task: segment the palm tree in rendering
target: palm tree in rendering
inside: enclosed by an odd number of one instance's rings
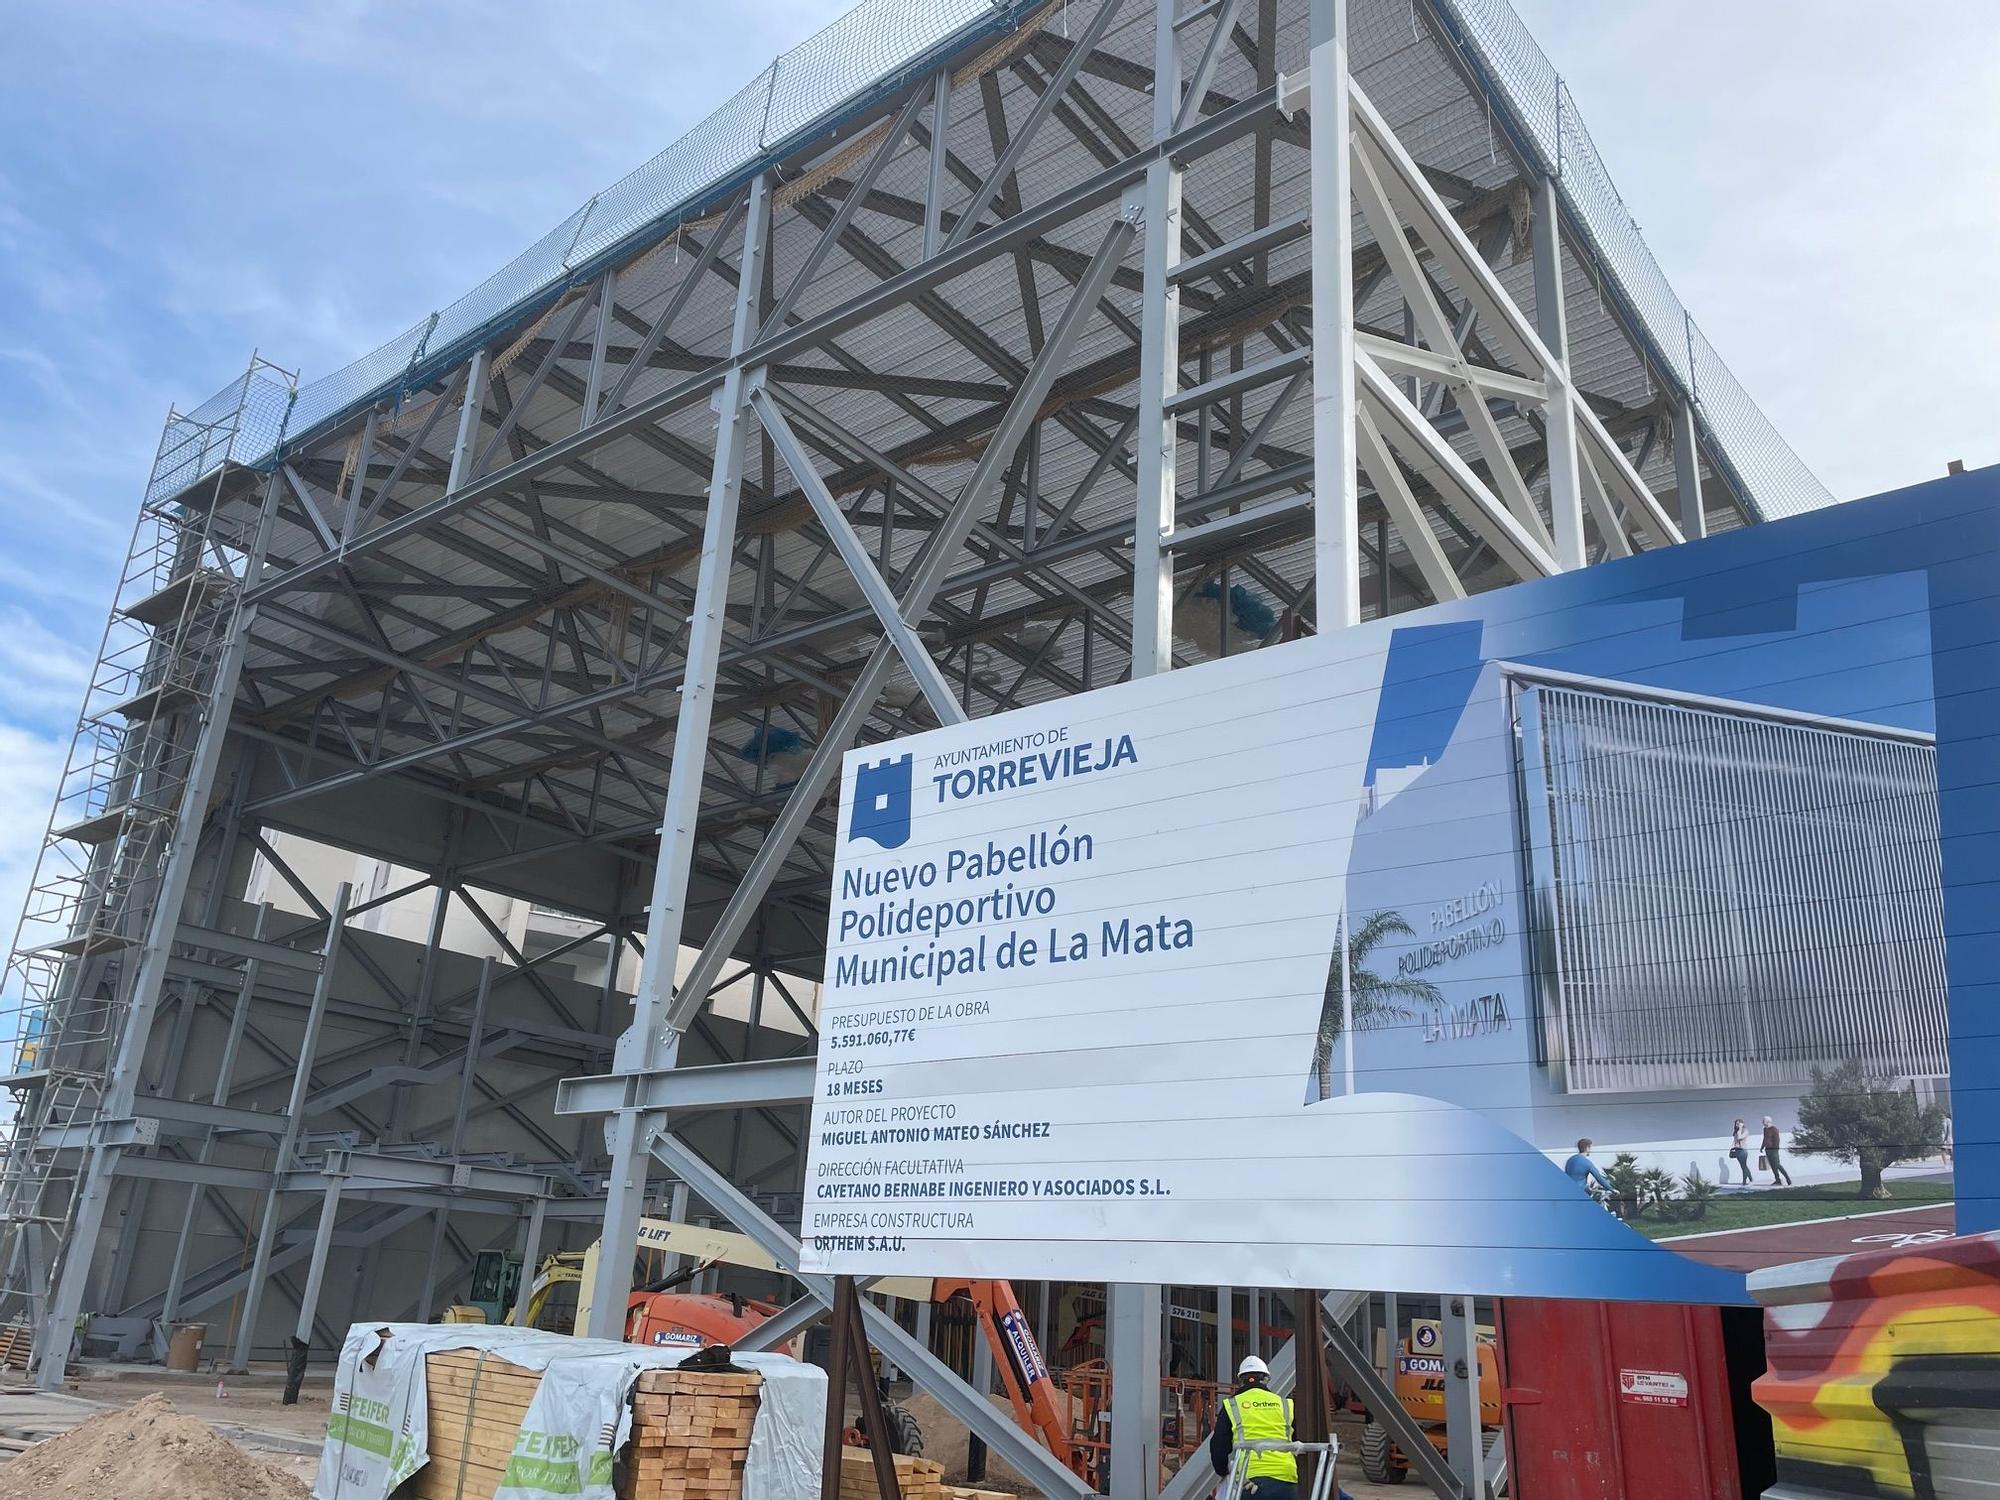
[[[1321,1100],[1333,1096],[1333,1058],[1342,1029],[1344,1009],[1350,1009],[1357,1032],[1414,1016],[1413,1006],[1441,1003],[1442,993],[1432,981],[1405,976],[1386,978],[1367,967],[1373,953],[1387,938],[1414,936],[1414,931],[1398,911],[1383,909],[1369,914],[1347,937],[1347,976],[1352,987],[1352,1005],[1344,1008],[1338,947],[1330,966],[1316,1038],[1313,1064]]]

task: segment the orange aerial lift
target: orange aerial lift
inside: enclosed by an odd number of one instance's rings
[[[626,1342],[693,1347],[737,1342],[779,1310],[775,1305],[728,1294],[693,1294],[673,1289],[717,1261],[767,1269],[773,1262],[740,1235],[645,1219],[641,1232],[641,1252],[674,1253],[681,1242],[706,1253],[695,1264],[629,1294],[625,1332]],[[1083,1474],[1083,1455],[1076,1449],[1047,1364],[1009,1282],[978,1279],[900,1280],[894,1294],[921,1297],[926,1289],[934,1303],[965,1298],[989,1347],[1017,1424],[1075,1472]],[[459,1310],[468,1321],[498,1321],[515,1295],[526,1295],[521,1322],[534,1327],[552,1287],[571,1282],[587,1288],[597,1245],[587,1252],[553,1255],[543,1262],[527,1292],[499,1291],[492,1309],[470,1304]],[[921,1437],[907,1413],[893,1412],[890,1420],[900,1446],[920,1445]],[[497,1282],[501,1267],[493,1267],[485,1278]]]
[[[972,1304],[980,1327],[994,1355],[996,1366],[1019,1426],[1040,1441],[1058,1461],[1080,1473],[1070,1439],[1068,1424],[1054,1397],[1053,1379],[1028,1321],[1012,1291],[1011,1283],[1003,1280],[934,1280],[933,1299],[943,1303],[963,1294]]]
[[[940,1304],[963,1296],[973,1307],[977,1324],[994,1355],[995,1368],[1009,1400],[1016,1423],[1062,1463],[1088,1480],[1093,1474],[1088,1455],[1071,1442],[1069,1427],[1055,1397],[1053,1379],[1028,1321],[1007,1280],[941,1279],[931,1282],[932,1299]],[[690,1344],[725,1343],[742,1337],[779,1309],[773,1305],[736,1298],[687,1294],[666,1290],[633,1292],[626,1333],[627,1342]],[[887,1413],[898,1451],[921,1453],[921,1434],[905,1409],[897,1408]]]

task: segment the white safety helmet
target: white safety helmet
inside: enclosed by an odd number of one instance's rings
[[[1239,1379],[1253,1375],[1269,1376],[1269,1368],[1266,1362],[1259,1356],[1253,1354],[1245,1357],[1238,1366],[1237,1373]]]

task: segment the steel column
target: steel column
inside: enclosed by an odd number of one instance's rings
[[[1174,273],[1181,258],[1183,176],[1179,162],[1165,155],[1148,165],[1144,189],[1143,288],[1137,422],[1137,476],[1133,558],[1131,675],[1136,678],[1168,670],[1172,666],[1174,563],[1167,537],[1177,517],[1179,353],[1181,283]],[[1158,1491],[1162,1296],[1158,1285],[1118,1284],[1107,1287],[1106,1349],[1111,1375],[1110,1491],[1121,1500],[1150,1500]],[[1153,140],[1158,144],[1173,134],[1183,92],[1174,0],[1156,0],[1154,26]]]
[[[481,348],[473,354],[468,364],[457,428],[452,449],[445,494],[450,496],[472,477],[470,470],[480,429],[489,357],[487,349]]]
[[[449,1203],[448,1199],[431,1211],[431,1235],[417,1302],[416,1321],[429,1323],[434,1309],[438,1266],[443,1250],[448,1225]]]
[[[615,1056],[623,1072],[672,1064],[677,1033],[663,1025],[674,1006],[676,974],[716,696],[718,659],[728,625],[727,612],[748,421],[745,372],[733,364],[724,378],[718,401],[719,420],[689,632],[680,714],[677,721],[642,965],[632,1024],[619,1038]],[[587,1332],[598,1338],[621,1338],[633,1260],[617,1248],[636,1243],[649,1159],[636,1118],[620,1113],[606,1127],[613,1166],[607,1186],[605,1221]],[[740,354],[756,334],[770,219],[771,185],[766,175],[754,181],[746,215],[731,350]]]
[[[1546,447],[1554,550],[1558,566],[1566,570],[1584,566],[1583,503],[1574,402],[1576,395],[1569,376],[1565,294],[1562,267],[1559,200],[1553,180],[1543,175],[1535,182],[1533,194],[1532,244],[1537,332],[1553,357],[1546,417]]]
[[[1181,258],[1183,172],[1177,160],[1165,155],[1148,165],[1144,189],[1145,217],[1137,423],[1137,502],[1133,545],[1132,672],[1135,677],[1169,669],[1172,660],[1174,559],[1164,537],[1175,527],[1179,425],[1171,404],[1180,390],[1180,278],[1175,274]],[[1157,0],[1155,9],[1153,130],[1156,143],[1172,135],[1182,88],[1174,0]]]
[[[1315,514],[1313,575],[1319,633],[1360,623],[1358,499],[1354,429],[1355,415],[1351,126],[1347,0],[1311,0],[1310,209],[1311,213],[1312,367]]]
[[[266,1195],[262,1220],[245,1295],[243,1314],[229,1368],[240,1372],[248,1368],[263,1291],[268,1282],[282,1202],[282,1174],[290,1168],[303,1125],[318,1040],[324,1023],[352,888],[344,881],[338,888],[331,911],[321,964],[299,1047],[299,1054],[285,1116],[285,1128],[274,1151],[274,1180]]]
[[[1106,1347],[1112,1378],[1110,1493],[1117,1500],[1145,1500],[1158,1494],[1161,1402],[1161,1293],[1158,1285],[1114,1284],[1107,1288]]]
[[[311,1344],[318,1302],[322,1289],[345,1179],[342,1173],[329,1173],[306,1276],[301,1294],[299,1315],[294,1331],[294,1339],[301,1344]]]
[[[1192,1461],[1183,1465],[1161,1490],[1160,1500],[1193,1500],[1215,1488],[1215,1479],[1203,1453],[1198,1453]],[[1322,1328],[1330,1346],[1329,1352],[1338,1368],[1341,1358],[1338,1346],[1344,1335],[1338,1326],[1366,1294],[1345,1291],[1325,1293],[1318,1301],[1323,1313]],[[1297,1340],[1289,1340],[1268,1355],[1270,1389],[1282,1395],[1294,1391],[1298,1349]],[[1257,1311],[1267,1294],[1254,1288],[1247,1296],[1260,1328],[1264,1319]],[[1258,1352],[1259,1346],[1253,1341],[1244,1352]]]
[[[1684,537],[1692,541],[1706,536],[1707,530],[1700,474],[1700,460],[1693,399],[1675,403],[1673,414],[1673,449],[1680,528]]]
[[[1474,1299],[1468,1295],[1443,1297],[1441,1351],[1445,1367],[1445,1401],[1449,1466],[1469,1496],[1485,1495],[1483,1437],[1480,1419]]]
[[[547,1200],[537,1197],[532,1203],[526,1220],[522,1243],[520,1281],[515,1303],[506,1321],[515,1326],[524,1326],[527,1307],[539,1259],[540,1245],[544,1230]]]

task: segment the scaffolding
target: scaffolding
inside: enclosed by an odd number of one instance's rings
[[[297,388],[292,374],[255,357],[242,377],[191,413],[171,412],[165,424],[17,929],[0,1023],[13,1059],[4,1081],[15,1097],[0,1183],[0,1263],[23,1270],[0,1288],[0,1320],[33,1325],[44,1317],[46,1296],[63,1275],[78,1215],[87,1210],[89,1150],[127,1117],[138,1055],[128,1043],[134,1005],[150,1005],[138,953],[153,936],[162,892],[173,888],[175,861],[188,862],[187,805],[201,796],[203,730],[229,710],[243,647],[238,627],[244,586],[254,572],[260,539],[253,519],[221,512],[222,475],[238,451],[273,438]]]

